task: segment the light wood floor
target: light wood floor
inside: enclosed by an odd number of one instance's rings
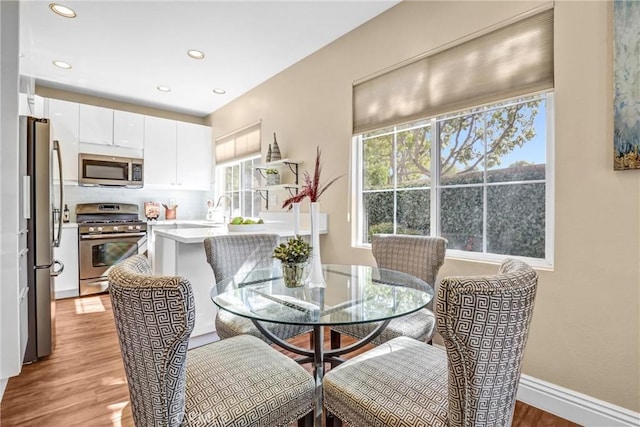
[[[9,380],[0,409],[0,426],[5,427],[17,426],[62,427],[133,426],[126,381],[108,295],[61,300],[57,301],[57,339],[55,351],[51,356],[35,364],[23,366],[22,374]],[[577,425],[522,403],[517,402],[513,426],[518,427],[544,426],[549,427],[573,427]],[[302,346],[308,345],[308,336],[296,338],[295,344]]]

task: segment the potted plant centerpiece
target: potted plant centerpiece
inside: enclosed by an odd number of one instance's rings
[[[304,240],[301,236],[297,235],[282,243],[274,249],[273,257],[280,260],[282,268],[284,284],[288,287],[299,287],[304,285],[308,276],[308,262],[312,249],[309,243]]]
[[[280,175],[278,169],[272,168],[270,168],[265,170],[266,176],[266,184],[269,185],[279,185],[280,183]]]

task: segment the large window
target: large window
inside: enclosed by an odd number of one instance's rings
[[[551,261],[550,197],[549,186],[552,176],[547,154],[551,146],[552,93],[544,93],[425,119],[361,134],[355,137],[357,178],[355,182],[357,187],[357,244],[368,244],[374,233],[392,233],[442,236],[448,240],[447,254],[479,259],[498,258],[508,255]]]
[[[260,155],[257,156],[242,160],[225,163],[216,167],[216,194],[224,197],[227,208],[228,210],[230,205],[231,216],[256,217],[261,209],[261,196],[256,192],[251,190],[258,185],[259,177],[259,172],[253,168],[253,165],[260,162]]]

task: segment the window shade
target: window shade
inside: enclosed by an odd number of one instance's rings
[[[552,88],[553,84],[553,10],[551,9],[420,59],[355,85],[353,89],[353,133],[357,134],[391,125],[462,109]]]
[[[231,133],[216,140],[216,163],[218,164],[232,160],[239,159],[260,153],[261,147],[261,124],[255,124]]]

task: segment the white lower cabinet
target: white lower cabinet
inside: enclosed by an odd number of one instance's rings
[[[55,299],[75,297],[79,296],[79,275],[78,252],[78,228],[71,226],[65,226],[62,231],[61,244],[60,248],[54,248],[54,258],[60,261],[64,264],[64,269],[62,273],[55,278]]]

